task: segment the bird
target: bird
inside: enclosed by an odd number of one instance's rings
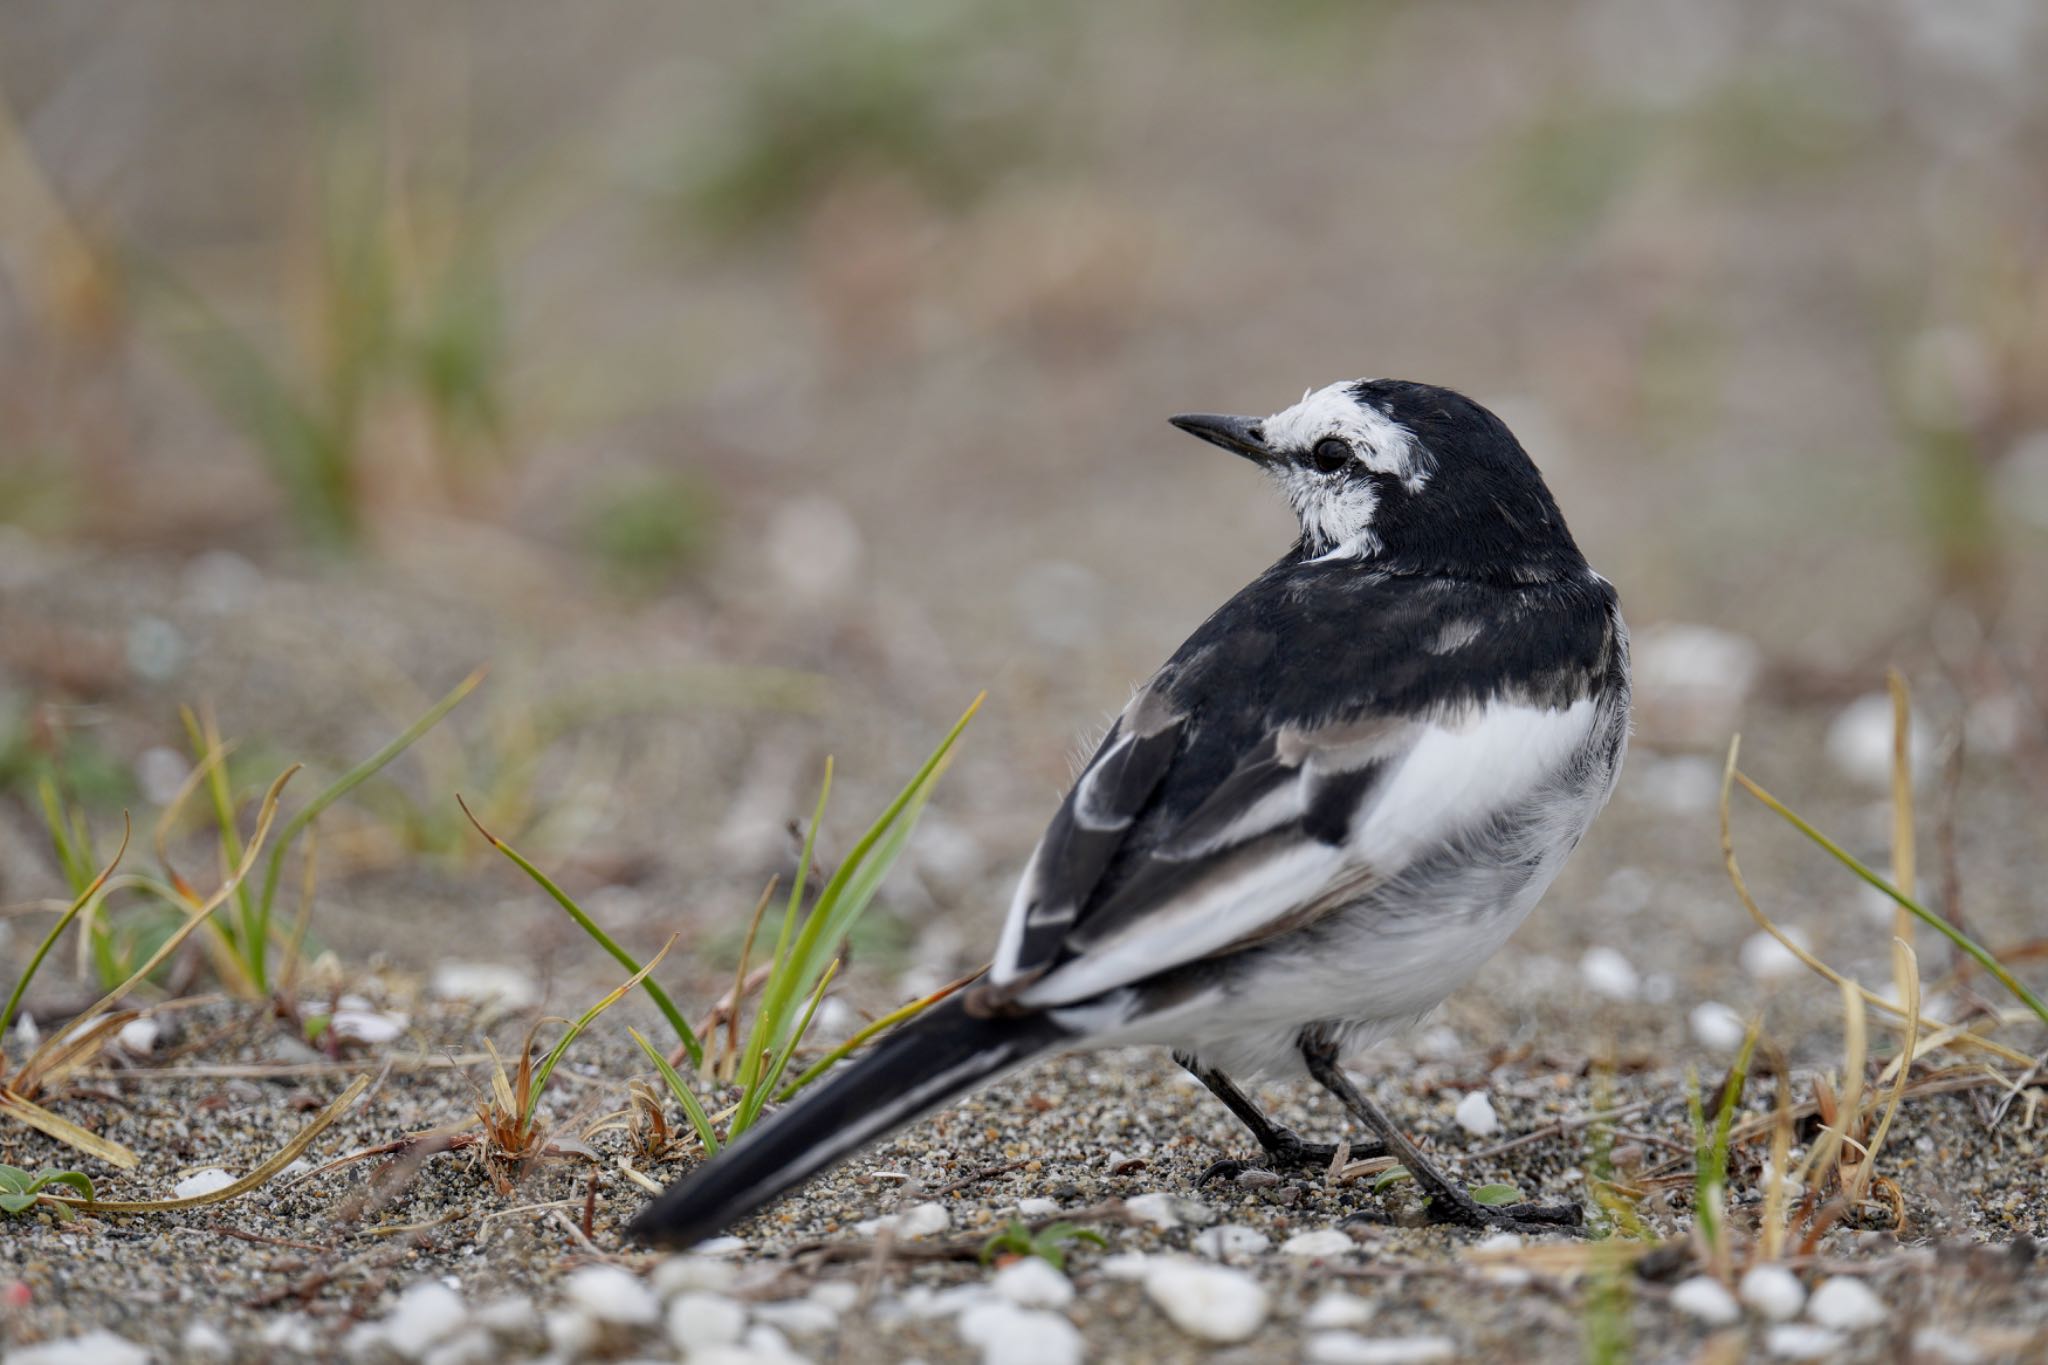
[[[1189,413],[1170,423],[1259,467],[1295,513],[1300,533],[1285,554],[1213,613],[1130,698],[1062,801],[1020,878],[988,969],[972,984],[904,1025],[647,1204],[627,1228],[640,1241],[688,1246],[716,1234],[822,1171],[950,1101],[1053,1052],[1132,1045],[1163,1046],[1241,1121],[1275,1170],[1327,1167],[1337,1143],[1310,1143],[1260,1110],[1241,1082],[1311,1078],[1372,1136],[1347,1144],[1353,1156],[1394,1156],[1414,1178],[1430,1221],[1520,1232],[1572,1232],[1584,1221],[1578,1205],[1482,1204],[1438,1168],[1348,1076],[1338,1059],[1415,1025],[1502,947],[1551,883],[1613,792],[1629,736],[1628,636],[1615,589],[1583,557],[1538,469],[1502,420],[1467,396],[1426,383],[1364,378],[1332,384],[1265,418]],[[1241,1174],[1246,1163],[1224,1159],[1201,1179]]]

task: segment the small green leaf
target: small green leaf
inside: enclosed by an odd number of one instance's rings
[[[1412,1179],[1411,1173],[1403,1166],[1397,1165],[1381,1173],[1375,1180],[1371,1188],[1372,1193],[1378,1193],[1390,1185],[1405,1180]]]
[[[34,1195],[16,1192],[0,1194],[0,1210],[11,1215],[22,1214],[38,1202]]]
[[[981,1264],[987,1264],[998,1256],[1006,1253],[1024,1255],[1033,1253],[1032,1236],[1027,1226],[1021,1222],[1013,1220],[1001,1231],[992,1236],[985,1242],[980,1254]]]
[[[26,1191],[32,1178],[26,1170],[9,1165],[0,1164],[0,1190],[11,1190]]]
[[[1492,1183],[1473,1188],[1470,1192],[1475,1202],[1487,1206],[1497,1206],[1520,1202],[1521,1194],[1516,1186],[1504,1183]]]
[[[28,1192],[35,1192],[50,1184],[64,1184],[73,1187],[86,1199],[96,1198],[92,1181],[83,1172],[44,1168],[38,1171],[33,1181],[28,1187]]]

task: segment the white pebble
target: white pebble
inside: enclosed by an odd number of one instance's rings
[[[181,1346],[187,1357],[195,1359],[215,1358],[226,1359],[233,1355],[233,1347],[229,1338],[217,1326],[202,1320],[192,1320],[185,1328],[181,1336]]]
[[[1794,1360],[1820,1360],[1837,1358],[1845,1343],[1843,1335],[1827,1328],[1795,1323],[1784,1323],[1770,1327],[1765,1338],[1766,1350],[1775,1357]]]
[[[1915,1332],[1912,1339],[1913,1348],[1918,1356],[1952,1365],[1976,1365],[1984,1359],[1984,1352],[1956,1331],[1953,1327],[1922,1327]]]
[[[1166,1192],[1153,1192],[1133,1197],[1125,1202],[1126,1211],[1140,1220],[1163,1230],[1183,1225],[1206,1226],[1217,1222],[1217,1214],[1202,1202]]]
[[[1218,1342],[1240,1342],[1252,1336],[1268,1316],[1269,1300],[1266,1291],[1246,1273],[1226,1268],[1172,1260],[1158,1262],[1144,1280],[1145,1292],[1179,1330],[1201,1339]]]
[[[732,1285],[738,1274],[737,1268],[729,1261],[710,1258],[696,1253],[668,1257],[656,1265],[650,1277],[650,1285],[658,1296],[666,1298],[688,1291],[722,1292]]]
[[[660,1308],[656,1296],[640,1278],[620,1267],[608,1265],[593,1265],[580,1268],[567,1277],[563,1287],[564,1296],[573,1305],[597,1321],[630,1326],[652,1325],[660,1318]]]
[[[482,1004],[492,1004],[504,1010],[514,1011],[528,1007],[538,999],[538,989],[532,977],[520,968],[496,963],[444,962],[435,968],[428,987],[429,994],[438,999],[466,1000]]]
[[[1280,1249],[1283,1254],[1303,1258],[1325,1258],[1345,1255],[1357,1250],[1357,1245],[1349,1235],[1335,1227],[1297,1233],[1283,1242]]]
[[[557,1309],[544,1315],[544,1335],[553,1355],[572,1360],[582,1357],[595,1348],[601,1336],[601,1328],[596,1321],[584,1313],[571,1309]]]
[[[80,1336],[9,1350],[5,1358],[8,1365],[150,1365],[152,1354],[140,1346],[110,1332],[99,1330]]]
[[[1303,1316],[1302,1325],[1307,1328],[1325,1330],[1360,1327],[1371,1321],[1377,1309],[1372,1302],[1347,1292],[1333,1290],[1323,1293]]]
[[[1763,1316],[1776,1321],[1789,1320],[1797,1315],[1804,1304],[1806,1296],[1804,1288],[1796,1276],[1782,1266],[1765,1264],[1750,1268],[1739,1284],[1739,1296],[1742,1302]]]
[[[1017,1212],[1022,1218],[1035,1218],[1051,1216],[1059,1211],[1060,1206],[1057,1200],[1041,1197],[1030,1197],[1018,1201]]]
[[[1192,1248],[1200,1254],[1212,1259],[1225,1260],[1238,1256],[1255,1255],[1266,1250],[1269,1245],[1269,1237],[1256,1229],[1242,1225],[1224,1224],[1200,1231],[1192,1240]]]
[[[363,1008],[337,1008],[331,1016],[329,1025],[338,1037],[370,1045],[389,1043],[404,1036],[410,1025],[409,1017],[404,1013]]]
[[[790,1347],[786,1338],[777,1328],[764,1324],[757,1324],[748,1328],[740,1344],[765,1361],[801,1360]]]
[[[173,1186],[173,1197],[180,1199],[193,1198],[213,1193],[234,1184],[237,1178],[229,1172],[217,1167],[208,1167],[195,1172]]]
[[[422,1360],[422,1365],[488,1365],[499,1353],[499,1349],[489,1333],[480,1327],[471,1326],[431,1349]],[[311,1355],[318,1345],[309,1338],[309,1343],[302,1353]]]
[[[1080,1333],[1065,1317],[1052,1312],[1023,1308],[1009,1302],[996,1302],[974,1307],[961,1315],[957,1324],[962,1339],[980,1349],[983,1365],[1077,1365],[1084,1359],[1085,1347]]]
[[[1885,1304],[1860,1280],[1838,1276],[1827,1281],[1816,1290],[1807,1304],[1807,1315],[1821,1326],[1851,1331],[1882,1325],[1890,1320],[1890,1314]]]
[[[1069,1278],[1041,1257],[1026,1256],[999,1270],[991,1280],[995,1293],[1011,1303],[1024,1308],[1063,1308],[1073,1300],[1075,1292]]]
[[[1154,1268],[1155,1258],[1141,1252],[1119,1252],[1105,1258],[1095,1267],[1099,1273],[1111,1279],[1134,1281],[1141,1281],[1147,1278]]]
[[[1467,1094],[1459,1101],[1454,1113],[1454,1119],[1461,1128],[1476,1136],[1491,1136],[1499,1131],[1500,1126],[1496,1112],[1488,1095],[1484,1092],[1475,1091]]]
[[[756,1304],[752,1310],[754,1319],[790,1335],[811,1336],[832,1332],[838,1326],[838,1314],[826,1305],[806,1299]]]
[[[259,1338],[264,1345],[292,1354],[309,1355],[317,1349],[318,1340],[311,1323],[301,1314],[288,1314],[271,1320],[262,1327]]]
[[[116,1035],[119,1046],[132,1056],[146,1056],[153,1051],[161,1035],[161,1026],[155,1019],[143,1017],[131,1021],[123,1026]]]
[[[1849,779],[1878,789],[1890,785],[1893,764],[1894,730],[1893,704],[1888,693],[1870,693],[1848,704],[1831,720],[1825,739],[1826,754],[1839,773]],[[1932,743],[1926,723],[1916,715],[1910,719],[1910,760],[1916,783],[1925,776],[1932,756]]]
[[[1732,1008],[1717,1001],[1706,1001],[1695,1007],[1689,1014],[1690,1029],[1694,1039],[1704,1047],[1721,1052],[1731,1052],[1738,1049],[1746,1035],[1746,1025],[1741,1015]]]
[[[914,1239],[945,1232],[951,1225],[951,1214],[944,1205],[934,1202],[924,1202],[899,1212],[860,1222],[856,1229],[871,1236],[890,1229],[900,1239]]]
[[[1670,1302],[1676,1310],[1710,1326],[1724,1326],[1739,1321],[1741,1309],[1734,1297],[1720,1282],[1709,1276],[1699,1275],[1685,1280],[1673,1289]]]
[[[539,1330],[539,1314],[532,1300],[523,1296],[511,1295],[492,1300],[477,1307],[471,1315],[474,1323],[495,1334],[511,1337],[526,1336]]]
[[[1799,957],[1768,933],[1759,931],[1745,940],[1739,951],[1739,962],[1745,972],[1761,981],[1767,981],[1795,975],[1806,969]],[[1800,929],[1782,926],[1788,939],[1805,949],[1810,947],[1809,937]]]
[[[1399,1338],[1368,1338],[1352,1331],[1331,1331],[1315,1334],[1308,1343],[1306,1359],[1314,1365],[1426,1365],[1430,1362],[1454,1360],[1457,1353],[1456,1344],[1448,1338],[1435,1336]]]
[[[838,1313],[850,1311],[858,1303],[861,1291],[859,1285],[848,1281],[828,1281],[814,1286],[810,1291],[808,1297]]]
[[[403,1292],[383,1325],[385,1339],[393,1351],[408,1359],[420,1359],[432,1347],[457,1332],[467,1321],[467,1308],[461,1296],[439,1281],[425,1280],[414,1283]]]
[[[685,1292],[674,1297],[668,1306],[665,1327],[670,1340],[680,1351],[693,1352],[700,1345],[736,1343],[740,1339],[746,1326],[747,1312],[743,1304],[722,1295],[698,1292]]]
[[[1601,996],[1618,1001],[1631,1001],[1637,998],[1640,986],[1640,976],[1633,964],[1616,949],[1602,945],[1587,949],[1579,964],[1580,977],[1586,988]]]

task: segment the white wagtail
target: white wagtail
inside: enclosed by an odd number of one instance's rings
[[[987,977],[898,1031],[646,1207],[631,1227],[641,1237],[685,1245],[716,1232],[860,1147],[1049,1050],[1134,1044],[1164,1045],[1248,1126],[1276,1167],[1328,1164],[1334,1145],[1310,1145],[1262,1114],[1230,1077],[1310,1075],[1379,1139],[1350,1149],[1395,1155],[1416,1179],[1435,1220],[1528,1231],[1578,1224],[1578,1207],[1482,1206],[1435,1168],[1337,1066],[1341,1053],[1406,1029],[1472,976],[1528,914],[1608,798],[1622,762],[1628,724],[1627,636],[1614,591],[1583,559],[1538,471],[1501,420],[1469,399],[1433,385],[1372,379],[1329,386],[1268,418],[1176,416],[1173,425],[1253,461],[1280,486],[1302,527],[1293,549],[1214,613],[1129,702],[1062,803],[1023,874]]]

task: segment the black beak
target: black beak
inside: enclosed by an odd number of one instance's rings
[[[1170,418],[1171,425],[1261,465],[1270,463],[1275,455],[1265,443],[1261,420],[1252,418],[1211,414],[1185,414]]]

